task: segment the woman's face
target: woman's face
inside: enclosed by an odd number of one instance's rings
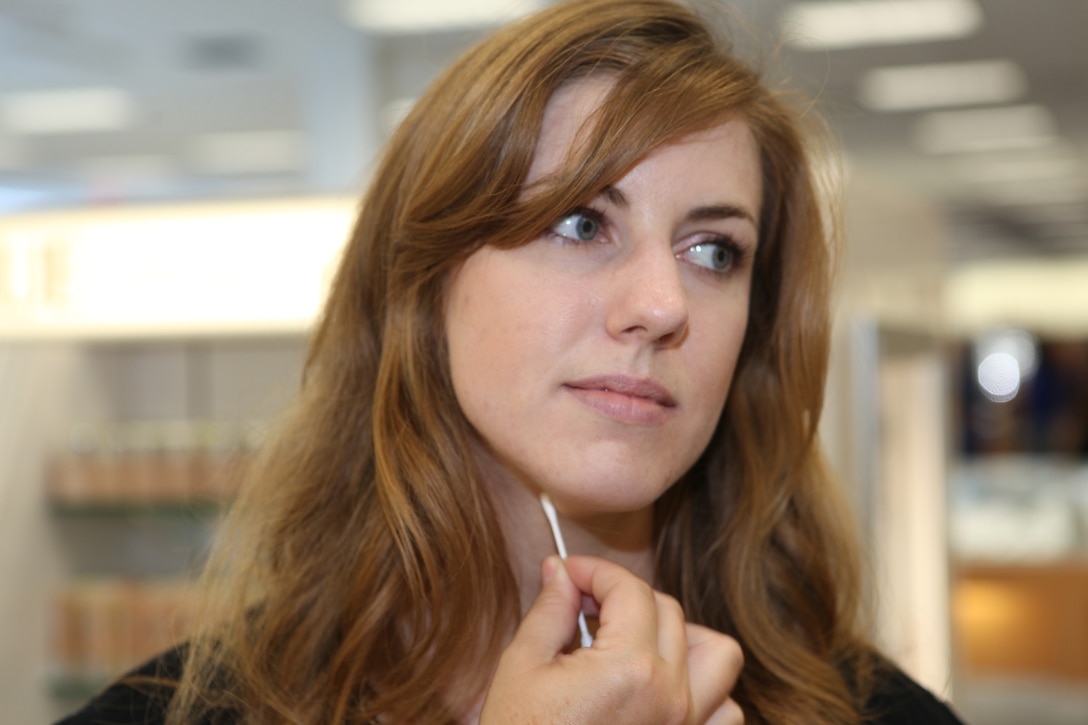
[[[513,249],[481,248],[452,277],[445,316],[452,377],[457,400],[499,469],[535,492],[547,491],[567,515],[630,511],[648,506],[690,468],[704,450],[720,417],[744,336],[762,193],[759,154],[747,126],[736,120],[657,149],[582,208],[557,211],[555,223],[535,241]],[[566,85],[549,101],[528,184],[562,165],[578,130],[610,89],[607,80],[589,79]]]

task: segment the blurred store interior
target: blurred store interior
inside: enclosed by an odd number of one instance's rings
[[[224,470],[243,463],[296,385],[307,333],[381,141],[439,68],[498,21],[544,4],[541,0],[0,0],[0,581],[0,701],[5,722],[48,722],[107,679],[170,642],[185,618],[186,584],[226,499]],[[880,640],[917,679],[952,700],[970,723],[1056,725],[1088,722],[1088,53],[1086,0],[730,0],[736,43],[778,79],[813,96],[841,143],[850,245],[842,262],[835,349],[823,438],[857,508],[873,564]]]

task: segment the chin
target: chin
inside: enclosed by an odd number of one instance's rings
[[[603,514],[614,514],[639,511],[651,505],[670,487],[671,483],[648,484],[645,472],[639,473],[632,472],[622,476],[609,475],[583,476],[577,481],[565,480],[545,487],[563,514],[573,518]],[[634,486],[632,481],[639,481]]]

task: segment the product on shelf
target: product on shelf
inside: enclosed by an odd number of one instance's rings
[[[56,503],[73,505],[116,504],[176,504],[196,502],[218,502],[234,497],[240,478],[241,469],[256,444],[259,425],[210,421],[133,421],[129,422],[77,426],[71,431],[69,449],[52,460],[48,477],[50,498]]]
[[[51,663],[55,679],[87,683],[91,687],[115,677],[162,651],[183,641],[193,620],[195,598],[192,589],[182,581],[144,582],[124,580],[89,580],[74,584],[57,593],[53,602]]]

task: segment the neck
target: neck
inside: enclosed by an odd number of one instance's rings
[[[497,462],[488,452],[477,449],[476,456],[484,482],[490,492],[503,533],[519,593],[520,611],[523,617],[540,592],[540,567],[544,558],[557,552],[548,522],[539,499],[541,489],[526,478],[515,474]],[[556,501],[559,523],[568,553],[601,557],[616,562],[652,584],[654,577],[653,511],[651,506],[635,511],[611,513],[578,513],[573,515],[563,510],[561,502]],[[483,697],[459,720],[466,725],[474,725],[478,720]]]
[[[540,488],[494,463],[485,469],[484,476],[497,509],[519,591],[521,613],[524,614],[539,594],[541,561],[548,555],[557,553],[555,542],[539,499]],[[654,578],[653,510],[650,506],[634,511],[600,513],[566,512],[557,499],[559,524],[568,553],[601,557],[620,564],[651,584]]]

